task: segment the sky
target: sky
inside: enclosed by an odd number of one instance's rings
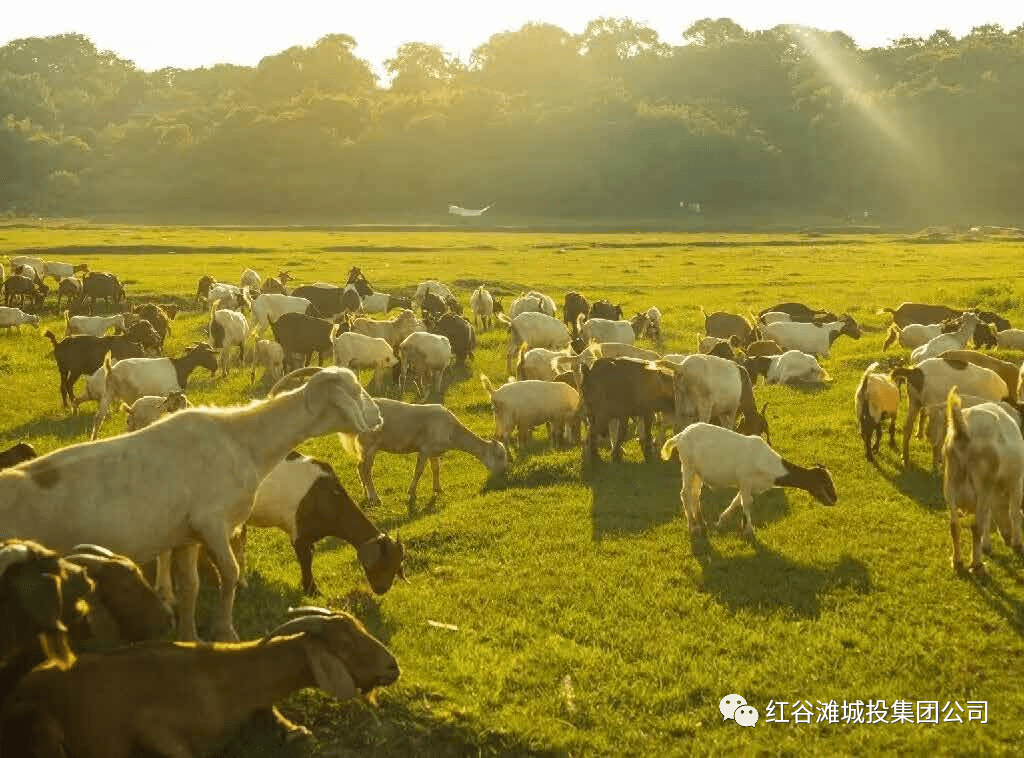
[[[681,0],[542,0],[451,0],[410,2],[333,0],[292,0],[282,3],[181,0],[157,3],[145,0],[50,0],[38,6],[30,2],[9,2],[0,15],[0,45],[16,38],[76,32],[86,35],[101,49],[111,50],[147,71],[167,66],[190,68],[224,62],[255,66],[262,57],[295,45],[310,45],[325,34],[343,32],[357,39],[356,53],[383,75],[383,63],[404,42],[417,41],[437,44],[468,63],[472,50],[497,32],[517,29],[529,21],[551,22],[573,33],[581,32],[588,21],[599,16],[628,17],[655,29],[664,43],[681,44],[683,30],[702,17],[730,17],[746,29],[764,29],[789,22],[848,33],[862,47],[882,46],[905,35],[926,36],[943,27],[960,37],[981,24],[999,23],[1009,30],[1024,23],[1024,4],[1017,0],[923,3],[870,0],[840,3],[817,0],[720,0],[703,3]]]

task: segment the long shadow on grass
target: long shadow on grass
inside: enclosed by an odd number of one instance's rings
[[[58,415],[47,415],[24,423],[18,426],[4,429],[0,429],[3,438],[18,441],[31,441],[40,437],[51,436],[63,441],[81,441],[83,435],[87,437],[90,433],[95,413],[83,408],[77,416],[69,414],[63,416],[64,411],[58,409],[52,412]]]
[[[629,462],[604,462],[584,467],[583,479],[592,492],[592,519],[593,539],[597,541],[605,538],[639,533],[670,521],[679,516],[679,466],[660,462],[653,463]]]
[[[877,458],[873,465],[892,485],[904,495],[928,509],[939,510],[946,508],[942,492],[940,479],[930,471],[913,466],[908,469],[904,469],[898,457],[887,461],[880,462]]]
[[[817,618],[820,614],[819,596],[840,589],[852,590],[860,594],[869,594],[873,589],[866,563],[846,555],[842,556],[834,566],[826,568],[796,562],[755,540],[753,555],[722,557],[709,541],[694,549],[703,567],[700,588],[731,610],[753,610],[771,613],[782,609],[806,618]]]
[[[971,582],[981,598],[999,614],[1018,635],[1024,637],[1024,603],[1021,599],[1010,594],[992,578],[980,581],[966,574],[966,580]],[[1024,579],[1021,575],[1021,559],[1011,554],[1003,554],[993,553],[989,558],[994,562],[999,564],[1016,583],[1018,587],[1024,584]]]

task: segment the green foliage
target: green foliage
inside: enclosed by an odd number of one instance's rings
[[[555,216],[680,218],[679,202],[700,202],[711,219],[766,214],[857,216],[868,209],[874,221],[894,224],[1011,223],[1024,209],[1018,189],[1024,179],[1024,133],[1016,126],[1024,92],[1024,32],[987,23],[959,39],[942,29],[925,38],[904,37],[883,48],[859,49],[845,33],[797,26],[747,31],[728,18],[704,18],[689,26],[674,47],[649,28],[629,18],[598,17],[577,36],[551,24],[533,23],[492,35],[464,64],[431,42],[404,42],[384,64],[392,81],[382,87],[348,34],[328,34],[309,47],[297,45],[266,56],[254,67],[231,65],[143,72],[79,34],[17,39],[0,48],[0,171],[5,172],[0,211],[220,217],[246,221],[270,214],[284,218],[436,219],[450,201],[474,207],[495,201],[505,217]],[[50,178],[56,170],[78,175],[80,190],[50,194]],[[24,144],[41,138],[49,148]]]

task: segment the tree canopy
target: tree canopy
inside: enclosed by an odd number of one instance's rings
[[[299,217],[442,212],[449,202],[470,207],[496,201],[508,215],[659,217],[680,213],[680,203],[697,203],[711,214],[860,214],[864,209],[881,219],[1005,220],[1024,211],[1024,135],[1016,117],[1024,105],[1024,25],[1008,32],[995,23],[977,27],[960,39],[941,28],[926,38],[903,37],[885,48],[860,49],[845,33],[789,26],[747,31],[729,18],[703,19],[682,31],[677,45],[661,40],[656,32],[628,18],[596,18],[577,36],[551,24],[533,23],[489,37],[465,64],[430,42],[405,42],[384,65],[391,81],[381,83],[347,34],[327,34],[310,47],[294,46],[263,58],[255,67],[230,65],[146,72],[77,34],[14,40],[0,49],[0,212],[64,214],[221,214],[249,220],[268,213]]]

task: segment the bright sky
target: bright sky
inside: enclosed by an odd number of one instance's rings
[[[1009,30],[1024,23],[1024,6],[1017,0],[924,3],[869,0],[841,3],[818,0],[724,0],[702,3],[668,0],[452,0],[407,2],[352,0],[292,0],[274,3],[213,0],[179,0],[169,3],[111,0],[50,0],[39,5],[29,2],[7,2],[0,18],[0,44],[22,37],[50,35],[73,31],[85,34],[101,49],[110,49],[148,71],[171,65],[186,68],[228,62],[253,66],[264,56],[297,44],[308,46],[327,33],[344,32],[358,40],[357,54],[382,72],[382,63],[405,41],[436,43],[468,63],[471,51],[495,33],[518,28],[528,21],[550,22],[578,34],[593,17],[626,16],[654,28],[665,43],[680,44],[682,31],[701,17],[730,17],[747,29],[762,29],[789,22],[849,33],[862,47],[881,46],[904,35],[926,36],[938,28],[947,28],[959,37],[980,24],[999,23]]]

